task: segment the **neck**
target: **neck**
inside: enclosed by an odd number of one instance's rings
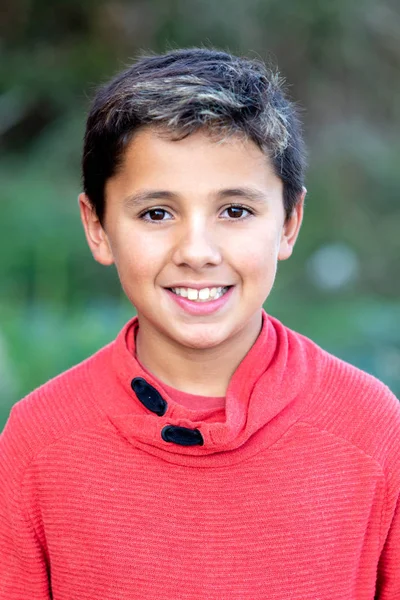
[[[260,311],[246,324],[244,328],[223,343],[211,348],[194,348],[181,346],[170,339],[160,335],[160,331],[155,331],[148,322],[139,317],[139,327],[136,339],[136,354],[138,359],[145,368],[166,384],[181,391],[198,395],[217,397],[225,396],[230,379],[242,360],[254,344],[261,330],[262,318]]]

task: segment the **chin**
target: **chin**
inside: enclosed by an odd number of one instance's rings
[[[188,348],[193,349],[206,349],[215,347],[226,341],[228,337],[227,335],[221,335],[221,331],[204,331],[198,330],[200,331],[188,333],[186,336],[181,330],[180,334],[175,337],[176,342]]]

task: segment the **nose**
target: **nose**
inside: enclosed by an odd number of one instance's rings
[[[182,225],[182,229],[178,237],[173,255],[173,262],[178,266],[187,266],[194,270],[199,270],[205,267],[220,265],[222,258],[221,251],[216,236],[216,232],[205,222],[196,220],[189,224]]]

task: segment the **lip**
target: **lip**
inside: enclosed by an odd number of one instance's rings
[[[236,286],[231,286],[229,290],[221,297],[215,300],[211,300],[207,302],[199,302],[188,300],[188,299],[177,295],[168,289],[164,288],[169,297],[184,311],[192,315],[208,315],[216,312],[222,309],[230,300]],[[172,287],[189,287],[191,286],[174,286]],[[227,287],[225,286],[211,286],[214,287]],[[197,289],[202,289],[198,287]]]

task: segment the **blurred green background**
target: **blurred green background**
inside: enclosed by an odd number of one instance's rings
[[[84,358],[115,337],[124,322],[135,313],[123,296],[114,269],[96,265],[87,248],[78,215],[77,196],[80,190],[80,157],[86,112],[95,88],[127,64],[143,50],[160,51],[184,46],[209,45],[274,62],[290,84],[289,93],[301,108],[309,150],[308,191],[305,220],[293,257],[279,266],[275,287],[265,306],[267,311],[338,356],[377,376],[400,396],[400,291],[399,118],[400,16],[398,0],[283,0],[150,0],[146,1],[60,0],[1,0],[0,7],[0,287],[0,429],[4,424],[12,404],[35,387]]]

